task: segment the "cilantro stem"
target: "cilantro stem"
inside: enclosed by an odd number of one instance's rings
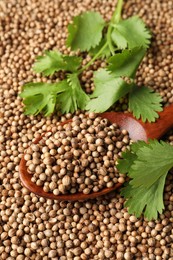
[[[118,0],[117,6],[114,12],[111,20],[108,27],[107,36],[107,40],[110,51],[113,56],[115,52],[115,49],[112,43],[111,35],[112,31],[112,23],[118,23],[120,21],[121,17],[122,8],[123,4],[123,0]]]
[[[93,58],[83,67],[78,71],[78,76],[80,74],[86,69],[97,59],[107,46],[108,45],[107,41],[103,46]]]
[[[123,3],[123,0],[118,0],[117,7],[112,17],[111,22],[115,23],[119,23],[119,22],[121,19],[121,15]]]
[[[113,56],[114,54],[114,50],[115,52],[114,47],[112,43],[111,36],[112,31],[112,27],[109,25],[107,33],[107,40],[110,51]]]

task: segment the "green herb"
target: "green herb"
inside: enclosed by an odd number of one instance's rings
[[[141,47],[139,48],[140,47],[136,48],[123,50],[121,53],[118,53],[111,57],[108,61],[108,69],[114,77],[119,77],[126,76],[130,78],[134,78],[136,72],[142,60],[145,55],[145,49]]]
[[[162,111],[161,103],[160,102],[162,101],[161,97],[158,93],[154,93],[153,90],[150,89],[145,87],[134,87],[130,93],[129,96],[129,108],[131,112],[132,110],[134,115],[138,120],[141,116],[143,122],[145,122],[147,120],[150,122],[154,122],[156,118],[160,117],[159,116],[157,113],[157,112]]]
[[[66,56],[56,51],[45,51],[45,55],[43,56],[38,56],[37,59],[36,63],[35,63],[33,68],[35,72],[39,73],[43,73],[43,75],[47,76],[52,75],[56,72],[61,71],[68,71],[73,72],[77,71],[81,64],[82,59],[80,57],[74,56]]]
[[[105,23],[103,19],[100,14],[92,11],[91,12],[87,12],[82,14],[82,15],[77,16],[73,19],[73,23],[68,26],[68,29],[69,35],[67,39],[67,46],[71,47],[72,50],[76,50],[80,49],[82,51],[88,51],[92,48],[96,46],[100,43],[102,36],[102,31],[105,25]]]
[[[123,159],[119,160],[119,164],[117,166],[118,170],[122,173],[128,173],[130,180],[128,184],[122,189],[121,193],[127,200],[125,204],[128,208],[130,214],[134,214],[138,217],[143,213],[145,217],[149,220],[153,219],[157,219],[158,213],[162,213],[164,207],[163,198],[163,194],[166,177],[169,171],[173,166],[173,147],[170,145],[162,141],[160,142],[156,140],[150,140],[148,144],[142,141],[140,141],[131,145],[131,151],[123,152]]]
[[[86,93],[82,90],[77,74],[69,74],[68,77],[67,81],[68,81],[70,88],[68,92],[69,92],[68,94],[71,98],[71,106],[68,105],[69,108],[63,111],[67,113],[69,112],[73,112],[78,109],[78,108],[83,109],[85,108],[87,101],[88,103],[89,98]],[[65,98],[64,99],[64,103],[61,107],[64,109],[65,109],[64,106],[66,106],[67,108],[67,105],[64,104],[69,100]]]
[[[151,37],[149,32],[146,28],[144,23],[143,22],[139,17],[135,16],[133,16],[128,19],[119,21],[119,23],[116,23],[112,24],[113,28],[114,28],[112,32],[112,38],[117,47],[121,49],[124,49],[128,47],[130,49],[141,46],[141,47],[148,48],[148,47],[150,43],[150,37]]]
[[[72,23],[68,25],[68,30],[67,45],[72,50],[87,51],[91,54],[92,58],[84,67],[81,67],[82,59],[77,56],[70,56],[64,55],[57,51],[46,51],[43,56],[38,56],[33,68],[36,73],[41,73],[45,76],[52,76],[55,72],[64,71],[64,79],[61,85],[40,83],[36,85],[33,83],[25,85],[20,96],[24,99],[25,110],[25,114],[36,114],[41,112],[48,116],[55,111],[59,110],[63,113],[71,112],[72,113],[79,108],[97,112],[103,112],[110,108],[113,104],[121,98],[129,94],[129,107],[135,116],[140,117],[144,120],[154,121],[158,116],[157,112],[161,110],[161,98],[158,98],[158,94],[153,93],[146,88],[146,91],[140,90],[133,82],[137,70],[145,54],[150,42],[151,35],[142,20],[135,16],[122,21],[121,15],[123,0],[119,0],[115,11],[109,23],[105,22],[99,13],[92,11],[84,13],[73,18]],[[107,68],[94,73],[94,79],[95,89],[92,95],[87,95],[83,90],[80,81],[80,74],[91,65],[99,58],[105,58],[108,64]],[[127,84],[124,80],[124,77],[128,77],[132,83]],[[138,101],[138,96],[142,96],[143,103]]]
[[[62,82],[58,83],[29,83],[24,86],[23,91],[20,95],[24,99],[25,109],[25,114],[31,114],[36,115],[42,111],[47,116],[53,113],[56,103],[56,99],[58,94],[64,92],[67,86],[65,85],[63,80]]]
[[[112,105],[122,97],[129,93],[131,89],[131,85],[127,84],[122,78],[118,77],[116,78],[112,75],[106,70],[105,69],[101,69],[94,73],[94,77],[95,89],[93,93],[90,97],[91,99],[88,103],[86,107],[86,109],[91,111],[98,112],[103,112],[107,110]]]
[[[78,107],[83,110],[89,98],[86,93],[81,89],[80,83],[76,74],[70,74],[67,76],[67,80],[64,80],[58,83],[29,83],[24,86],[21,96],[24,100],[25,107],[26,108],[25,114],[32,114],[36,115],[42,111],[46,116],[51,115],[54,111],[56,104],[60,105],[63,113],[69,113],[70,111],[74,112]]]

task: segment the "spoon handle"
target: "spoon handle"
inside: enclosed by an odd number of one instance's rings
[[[143,123],[144,128],[146,129],[147,137],[151,139],[158,139],[164,135],[172,126],[173,128],[173,103],[172,105],[165,107],[163,111],[159,113],[159,117],[156,122],[151,124],[152,123]]]

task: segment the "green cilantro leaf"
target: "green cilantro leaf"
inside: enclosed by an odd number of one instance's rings
[[[51,84],[53,83],[41,83],[43,82],[35,83],[29,83],[24,85],[23,90],[20,96],[24,99],[23,102],[25,106],[25,112],[26,116],[31,114],[36,115],[41,112],[42,112],[47,116],[53,113],[55,108],[56,102],[56,98],[58,93],[62,93],[66,89],[66,85],[65,81],[60,81],[62,82]]]
[[[64,54],[63,59],[65,63],[64,70],[71,72],[77,72],[78,68],[80,67],[82,62],[82,58],[77,56],[65,56]]]
[[[128,175],[131,179],[129,183],[122,189],[121,193],[127,200],[125,204],[129,209],[129,213],[134,213],[138,217],[143,213],[147,219],[157,218],[158,213],[162,213],[164,208],[163,199],[163,193],[165,182],[165,180],[169,170],[173,167],[173,147],[166,143],[162,141],[160,142],[156,140],[150,140],[148,144],[142,141],[132,144],[131,151],[126,151],[128,152],[122,154],[124,159],[119,160],[117,167],[120,172],[128,173]]]
[[[68,79],[54,84],[50,83],[31,83],[24,85],[22,93],[19,95],[24,99],[23,103],[25,104],[25,114],[32,114],[36,115],[41,112],[42,112],[47,116],[53,113],[56,107],[63,113],[71,112],[72,113],[79,108],[82,109],[86,106],[86,104],[89,100],[88,95],[82,90],[77,74],[73,74],[68,74]]]
[[[61,70],[72,71],[72,72],[77,70],[81,64],[81,58],[76,56],[63,56],[60,52],[56,51],[45,51],[45,52],[44,56],[38,56],[37,59],[36,63],[35,63],[33,68],[35,72],[39,73],[43,73],[46,76],[52,75],[56,72],[60,71]]]
[[[140,217],[143,212],[144,217],[148,219],[149,220],[158,218],[158,213],[160,213],[161,214],[164,208],[163,197],[163,192],[165,183],[166,175],[161,177],[149,188],[142,186],[136,188],[132,186],[129,184],[121,190],[121,195],[125,197],[128,200],[125,202],[125,206],[129,208],[128,209],[129,214],[135,214],[136,217]],[[139,175],[140,173],[140,168],[139,170]]]
[[[138,150],[142,147],[148,146],[146,145],[148,144],[144,141],[140,140],[136,142],[133,142],[130,147],[130,150],[131,152],[136,154]]]
[[[134,179],[129,183],[134,187],[137,187],[141,185],[147,188],[149,187],[153,184],[163,175],[167,174],[167,173],[172,166],[173,168],[173,147],[166,143],[162,141],[159,143],[158,141],[154,140],[155,141],[150,141],[150,145],[146,145],[139,149],[136,153],[138,160],[133,163],[129,176]],[[140,170],[140,175],[139,172],[139,168]]]
[[[116,46],[120,49],[126,49],[127,47],[127,42],[125,38],[121,34],[118,30],[114,29],[112,32],[111,36],[112,40]]]
[[[148,48],[150,41],[151,36],[143,21],[138,17],[136,15],[125,20],[120,20],[120,22],[112,25],[114,28],[112,32],[112,39],[115,44],[118,48],[123,49],[127,48],[131,49],[135,47],[141,47]]]
[[[156,118],[160,117],[159,116],[157,112],[162,111],[162,107],[161,103],[162,99],[160,95],[152,90],[146,87],[136,87],[134,86],[133,90],[130,92],[129,97],[129,107],[130,111],[132,111],[134,116],[138,119],[141,117],[143,122],[144,122],[147,120],[150,122],[154,122]]]
[[[100,69],[100,70],[94,73],[94,77],[95,89],[92,95],[90,96],[91,98],[86,107],[87,110],[95,112],[103,112],[107,110],[109,108],[118,100],[125,95],[130,91],[130,85],[129,85],[124,81],[120,78],[116,78],[112,75],[106,70],[104,69]]]
[[[118,53],[111,57],[108,61],[109,65],[108,64],[108,69],[114,76],[119,77],[126,76],[132,78],[134,77],[137,70],[142,60],[145,55],[146,51],[144,48],[134,48],[131,50],[123,50],[122,53]]]
[[[103,19],[100,14],[92,11],[90,11],[82,14],[73,18],[73,23],[68,26],[68,32],[69,34],[67,40],[67,46],[74,50],[88,51],[92,48],[96,47],[100,42],[102,37],[102,31],[105,25],[105,23]]]
[[[33,67],[33,70],[38,73],[42,73],[46,76],[51,75],[53,75],[55,71],[57,71],[61,70],[64,65],[63,59],[61,54],[59,52],[51,51],[45,51],[45,52],[44,56],[38,56],[35,63]]]
[[[71,112],[72,113],[78,109],[78,108],[83,109],[86,105],[86,104],[89,100],[89,98],[87,94],[82,90],[77,74],[73,73],[75,74],[68,74],[67,84],[66,87],[66,91],[57,96],[57,101],[59,102],[62,113],[67,113]]]

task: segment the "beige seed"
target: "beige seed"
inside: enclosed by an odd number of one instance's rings
[[[65,176],[64,176],[62,180],[62,184],[65,186],[69,186],[71,184],[71,180],[69,176],[67,175]]]

